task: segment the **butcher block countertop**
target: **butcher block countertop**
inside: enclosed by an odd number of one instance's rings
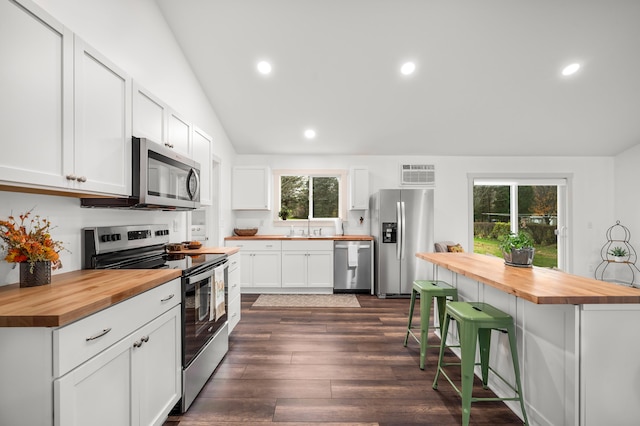
[[[0,287],[0,327],[59,327],[87,316],[181,276],[181,269],[158,269],[156,270],[79,270],[61,274],[53,275],[51,284],[36,287],[20,288],[18,283]]]
[[[225,240],[294,240],[338,240],[361,241],[368,241],[373,240],[373,237],[368,235],[343,235],[339,236],[335,235],[331,236],[315,236],[309,237],[281,235],[256,235],[252,236],[230,236],[225,238]]]
[[[472,279],[494,287],[500,290],[537,304],[599,304],[640,303],[640,289],[615,284],[570,274],[561,271],[538,267],[526,268],[507,266],[502,258],[472,253],[416,253],[417,257]]]

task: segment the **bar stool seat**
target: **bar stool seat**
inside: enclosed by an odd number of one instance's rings
[[[454,301],[458,299],[457,294],[457,289],[443,281],[431,280],[414,280],[412,290],[407,330],[404,342],[406,348],[410,334],[420,345],[420,369],[424,369],[426,353],[427,348],[432,347],[438,347],[441,345],[428,345],[427,341],[429,329],[439,328],[441,332],[444,318],[445,308],[447,298],[451,298]],[[419,339],[413,331],[412,322],[416,297],[420,293],[420,336]],[[439,327],[430,326],[430,313],[433,298],[436,298],[438,307]]]
[[[471,403],[482,401],[497,401],[516,400],[520,402],[525,426],[528,422],[523,401],[514,324],[511,316],[488,304],[479,302],[447,302],[443,327],[443,335],[447,334],[450,320],[455,319],[458,325],[460,337],[461,363],[443,363],[443,356],[446,344],[445,339],[441,341],[438,365],[432,389],[436,389],[440,373],[444,376],[462,398],[462,424],[465,426],[469,425]],[[516,383],[516,387],[509,383],[493,369],[489,365],[491,330],[505,330],[508,335]],[[472,394],[474,375],[474,368],[477,364],[481,366],[482,383],[483,388],[487,389],[489,369],[516,393],[516,397],[494,398],[474,398]],[[461,391],[456,386],[443,369],[446,365],[461,365]],[[476,343],[478,343],[480,355],[480,363],[476,363]]]

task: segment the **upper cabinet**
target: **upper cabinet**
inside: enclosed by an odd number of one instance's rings
[[[349,210],[365,210],[369,208],[369,171],[367,167],[354,166],[350,168],[349,175],[350,184],[349,187]]]
[[[75,41],[75,83],[74,88],[75,122],[75,166],[73,171],[78,187],[87,190],[108,193],[126,195],[131,192],[131,80],[128,75],[76,36]]]
[[[73,34],[36,5],[29,2],[5,1],[0,2],[0,14],[3,18],[0,27],[0,50],[2,54],[2,65],[0,69],[0,91],[2,98],[0,105],[0,127],[2,131],[2,154],[0,158],[0,181],[51,186],[62,188],[72,187],[76,180],[68,181],[66,175],[72,171],[73,163]]]
[[[149,139],[158,143],[164,144],[167,139],[167,122],[168,108],[162,101],[146,90],[134,81],[133,86],[133,135],[137,137]]]
[[[212,138],[200,129],[194,126],[192,134],[192,157],[195,161],[199,162],[201,167],[200,182],[200,201],[202,205],[212,205],[212,175],[211,170],[212,166],[213,144]]]
[[[0,104],[4,145],[3,154],[0,160],[0,181],[8,185],[27,186],[64,192],[130,195],[129,163],[131,131],[130,122],[130,78],[36,5],[29,0],[0,2],[0,15],[5,18],[0,26],[0,49],[3,53],[3,64],[0,76],[0,89],[4,99]]]
[[[191,124],[183,118],[178,115],[175,111],[168,110],[168,137],[165,145],[179,153],[188,157],[192,157],[191,140]]]
[[[270,210],[270,202],[271,198],[270,191],[270,183],[271,175],[269,167],[263,166],[237,166],[233,168],[232,185],[232,209],[237,210]]]

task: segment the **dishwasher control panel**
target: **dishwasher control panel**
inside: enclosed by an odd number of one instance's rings
[[[382,243],[397,243],[397,222],[382,222]]]

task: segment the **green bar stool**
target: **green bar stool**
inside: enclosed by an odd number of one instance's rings
[[[434,329],[437,327],[429,325],[432,298],[436,298],[438,307],[439,319],[439,328],[441,332],[444,319],[446,300],[449,296],[453,301],[457,300],[457,289],[442,281],[422,280],[417,280],[413,282],[407,331],[404,341],[404,346],[407,346],[409,334],[420,344],[420,369],[424,369],[426,349],[430,347],[438,347],[441,345],[427,345],[428,329]],[[420,339],[415,335],[412,328],[412,322],[415,302],[417,294],[420,294]]]
[[[462,399],[462,426],[469,425],[471,402],[519,400],[525,425],[528,424],[522,393],[514,324],[511,316],[486,303],[474,302],[449,302],[446,307],[443,328],[443,333],[447,333],[450,319],[456,319],[459,329],[460,337],[461,363],[443,363],[443,358],[445,347],[445,340],[441,341],[438,366],[432,388],[437,389],[438,378],[441,373],[449,382]],[[493,369],[489,365],[491,330],[506,330],[508,335],[516,382],[516,387],[509,383]],[[489,369],[514,391],[518,396],[502,398],[472,398],[472,393],[474,377],[474,368],[477,364],[481,366],[483,388],[487,389]],[[460,391],[442,368],[448,365],[461,365],[462,388]],[[480,353],[480,363],[476,363],[476,343],[477,341]]]

